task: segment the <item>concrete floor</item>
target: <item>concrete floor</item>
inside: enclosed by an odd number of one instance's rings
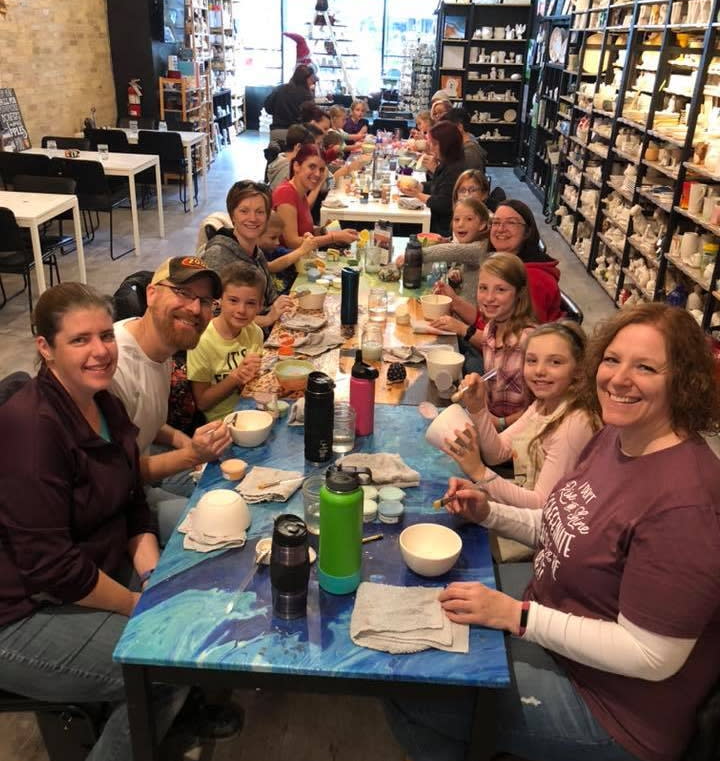
[[[350,761],[373,758],[385,761],[401,761],[403,754],[387,730],[378,701],[364,698],[343,698],[246,691],[235,693],[235,700],[246,709],[246,727],[237,738],[200,749],[191,757],[217,761],[241,761],[261,758],[267,761],[279,761],[292,755],[297,761]],[[252,132],[243,134],[219,155],[208,176],[208,195],[192,213],[184,214],[173,187],[165,189],[164,199],[166,239],[158,239],[156,210],[152,207],[140,212],[142,256],[129,255],[113,263],[109,258],[107,216],[93,243],[85,247],[89,283],[111,295],[126,275],[141,269],[152,270],[168,256],[193,253],[199,224],[208,213],[224,209],[226,191],[236,179],[262,179],[264,168],[263,149],[267,136]],[[614,311],[612,301],[560,238],[543,221],[539,204],[525,185],[517,180],[511,169],[491,168],[493,184],[503,186],[509,198],[524,200],[535,212],[549,253],[560,261],[561,287],[578,302],[584,312],[586,330]],[[26,297],[23,293],[0,310],[0,378],[15,370],[35,371],[35,350],[31,334]],[[47,756],[32,715],[0,714],[0,760],[5,761],[47,761]],[[115,213],[116,251],[132,246],[130,211],[121,209]],[[77,262],[74,252],[59,260],[62,280],[77,278]],[[8,294],[19,288],[20,279],[4,275],[3,281]]]

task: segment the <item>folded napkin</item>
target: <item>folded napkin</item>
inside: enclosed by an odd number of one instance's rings
[[[305,401],[304,397],[301,397],[291,406],[288,417],[288,425],[293,426],[304,426],[304,413]]]
[[[451,331],[445,331],[431,326],[430,323],[424,320],[416,320],[411,318],[411,325],[414,333],[419,333],[437,335],[456,335]]]
[[[292,346],[301,354],[309,356],[316,356],[342,345],[345,340],[337,329],[329,329],[325,331],[316,332],[305,335],[296,336],[293,341]],[[267,347],[274,348],[280,345],[278,337],[271,338],[265,344]]]
[[[373,454],[361,453],[355,453],[344,456],[337,461],[346,466],[367,467],[372,471],[372,483],[377,485],[384,484],[391,484],[398,487],[409,487],[418,486],[420,482],[420,474],[408,466],[399,454],[391,453],[377,453]]]
[[[438,600],[439,587],[404,587],[366,582],[362,582],[358,589],[350,624],[351,639],[356,645],[392,653],[411,653],[433,648],[452,652],[469,653],[469,625],[452,623],[445,615]]]
[[[245,499],[248,504],[271,501],[280,502],[286,502],[301,485],[304,479],[304,475],[297,471],[290,471],[259,466],[255,466],[235,489]],[[264,484],[273,484],[262,488]]]
[[[392,347],[386,347],[383,352],[383,361],[388,362],[398,362],[404,364],[418,364],[425,361],[425,356],[413,346],[394,346]]]
[[[338,198],[334,198],[326,197],[322,204],[323,207],[330,208],[347,208],[347,204]]]
[[[194,512],[194,508],[190,510],[185,518],[178,527],[178,531],[184,534],[183,548],[200,552],[208,552],[221,549],[226,549],[234,547],[243,547],[246,540],[246,531],[236,536],[214,537],[207,536],[193,527],[192,517]]]
[[[419,199],[411,197],[402,197],[398,199],[398,204],[401,208],[409,210],[420,210],[426,208],[426,204]]]
[[[327,318],[323,315],[301,314],[299,312],[292,316],[282,316],[281,323],[283,327],[290,330],[309,331],[317,331],[324,327],[327,323]]]

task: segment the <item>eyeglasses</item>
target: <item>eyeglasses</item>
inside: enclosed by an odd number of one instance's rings
[[[494,219],[490,221],[490,227],[498,227],[505,226],[503,227],[515,228],[524,227],[527,225],[523,222],[521,222],[510,220],[498,220]]]
[[[211,309],[215,303],[215,299],[211,297],[202,297],[197,295],[185,288],[179,287],[164,283],[155,283],[155,285],[167,288],[174,292],[184,303],[191,303],[198,300],[202,309]]]
[[[238,191],[243,191],[252,189],[270,196],[271,192],[269,185],[264,183],[247,180],[239,181],[234,185]]]
[[[469,187],[465,187],[458,189],[457,194],[458,196],[469,195],[476,193],[482,192],[482,188],[475,186],[471,186]]]

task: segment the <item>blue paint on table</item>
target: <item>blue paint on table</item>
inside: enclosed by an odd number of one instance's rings
[[[510,683],[503,633],[472,626],[469,655],[461,655],[434,650],[408,655],[393,655],[355,646],[348,635],[355,595],[334,596],[319,589],[315,564],[310,573],[307,618],[290,621],[273,618],[268,567],[262,566],[252,575],[256,539],[270,535],[274,517],[284,511],[303,515],[301,490],[287,502],[251,505],[252,521],[245,547],[202,554],[182,549],[182,535],[176,532],[166,547],[159,564],[115,650],[115,660],[129,664],[229,670],[477,686],[503,686]],[[444,586],[453,581],[480,581],[493,588],[495,583],[485,528],[460,524],[455,517],[434,511],[430,503],[445,492],[448,476],[458,472],[451,460],[424,442],[426,423],[413,407],[379,405],[376,409],[375,434],[358,440],[354,451],[400,452],[407,464],[421,473],[421,486],[406,489],[404,521],[398,525],[365,524],[365,534],[382,532],[385,539],[363,546],[363,579],[398,585]],[[403,564],[398,544],[399,533],[409,524],[424,521],[441,522],[457,529],[463,540],[463,551],[455,567],[446,575],[432,579],[417,576]],[[256,464],[310,473],[317,470],[303,461],[303,427],[290,427],[281,419],[264,445],[251,449],[235,448],[230,454]],[[233,486],[223,478],[217,463],[209,465],[188,506],[192,507],[205,490]],[[244,591],[237,587],[247,581]]]

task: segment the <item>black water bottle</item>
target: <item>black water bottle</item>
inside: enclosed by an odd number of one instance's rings
[[[309,373],[305,396],[304,433],[305,459],[312,463],[319,464],[326,462],[332,458],[332,448],[334,417],[334,381],[324,373],[317,371]]]
[[[341,304],[341,325],[356,325],[358,320],[358,310],[359,270],[349,267],[344,267],[341,271],[341,283],[342,287]]]
[[[282,514],[275,519],[272,540],[270,564],[270,574],[272,590],[272,602],[274,614],[280,618],[293,619],[306,615],[308,580],[310,567],[308,549],[308,534],[306,525],[302,519],[292,514]]]
[[[402,276],[404,288],[415,289],[420,287],[422,280],[422,266],[423,262],[422,247],[415,234],[411,234],[405,250]]]

